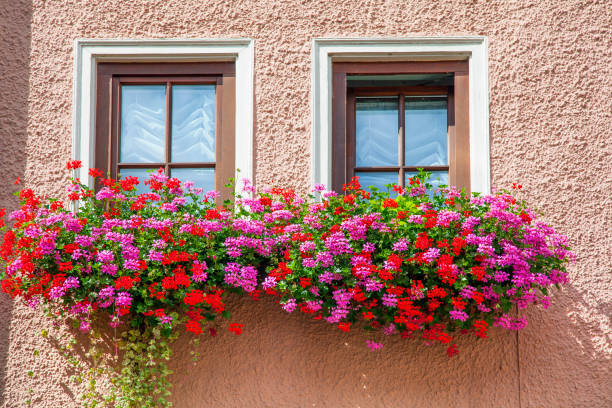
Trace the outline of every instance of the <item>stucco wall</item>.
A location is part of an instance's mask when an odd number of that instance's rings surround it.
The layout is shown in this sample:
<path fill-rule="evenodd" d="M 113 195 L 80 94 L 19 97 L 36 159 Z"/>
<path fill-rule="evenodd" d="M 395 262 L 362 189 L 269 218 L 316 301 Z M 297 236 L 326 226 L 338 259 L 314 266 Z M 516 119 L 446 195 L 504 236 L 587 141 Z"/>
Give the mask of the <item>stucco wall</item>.
<path fill-rule="evenodd" d="M 71 152 L 73 42 L 75 38 L 213 38 L 246 37 L 256 39 L 256 115 L 255 168 L 259 185 L 274 184 L 302 188 L 310 182 L 310 54 L 312 37 L 381 37 L 459 35 L 489 36 L 492 185 L 503 186 L 519 180 L 525 187 L 523 194 L 532 205 L 544 211 L 548 220 L 569 236 L 580 258 L 571 269 L 571 283 L 554 297 L 549 310 L 530 310 L 530 326 L 518 335 L 494 330 L 489 341 L 461 340 L 459 356 L 449 360 L 442 349 L 391 337 L 382 352 L 371 353 L 364 347 L 361 333 L 342 334 L 325 323 L 311 321 L 305 316 L 284 314 L 271 300 L 232 299 L 235 320 L 245 323 L 245 333 L 238 337 L 228 334 L 203 339 L 198 349 L 203 357 L 196 366 L 189 361 L 187 338 L 182 338 L 176 347 L 174 402 L 181 407 L 612 407 L 611 251 L 612 121 L 612 62 L 611 45 L 612 9 L 608 1 L 488 0 L 401 1 L 397 0 L 250 1 L 150 0 L 31 1 L 1 0 L 0 7 L 0 165 L 3 173 L 0 206 L 12 206 L 13 180 L 19 175 L 26 184 L 59 195 L 65 180 L 63 167 Z M 38 335 L 50 323 L 37 312 L 0 297 L 0 319 L 7 329 L 0 330 L 0 405 L 21 408 L 29 397 L 34 407 L 77 407 L 80 388 L 68 380 L 72 373 L 51 342 Z M 43 358 L 33 359 L 34 349 L 41 350 Z M 35 376 L 26 375 L 34 360 Z"/>

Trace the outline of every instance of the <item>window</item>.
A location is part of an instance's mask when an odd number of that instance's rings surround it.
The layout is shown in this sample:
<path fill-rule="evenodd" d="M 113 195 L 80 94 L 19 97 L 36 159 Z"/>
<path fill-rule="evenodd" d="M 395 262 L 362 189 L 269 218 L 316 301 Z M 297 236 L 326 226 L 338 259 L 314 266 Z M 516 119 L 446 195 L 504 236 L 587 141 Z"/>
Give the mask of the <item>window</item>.
<path fill-rule="evenodd" d="M 95 165 L 113 178 L 135 176 L 141 180 L 140 189 L 145 189 L 143 182 L 148 171 L 163 168 L 167 175 L 194 182 L 195 187 L 200 187 L 207 191 L 215 189 L 221 191 L 223 198 L 229 198 L 231 194 L 224 186 L 234 174 L 234 130 L 235 78 L 234 63 L 229 62 L 213 63 L 102 63 L 98 64 L 97 93 Z"/>
<path fill-rule="evenodd" d="M 76 39 L 74 46 L 73 150 L 72 158 L 82 161 L 83 167 L 78 175 L 84 183 L 93 188 L 93 178 L 88 176 L 86 169 L 98 166 L 112 172 L 123 163 L 112 148 L 111 128 L 118 125 L 118 115 L 113 119 L 112 112 L 120 113 L 119 106 L 112 106 L 112 77 L 128 77 L 131 81 L 143 76 L 154 83 L 132 84 L 145 85 L 168 84 L 161 77 L 167 77 L 173 80 L 192 78 L 209 80 L 213 77 L 221 81 L 220 85 L 215 82 L 215 149 L 214 172 L 217 186 L 224 183 L 240 169 L 240 177 L 253 179 L 254 85 L 254 41 L 246 38 L 234 39 Z M 166 134 L 172 135 L 172 130 L 165 132 L 166 124 L 173 124 L 171 119 L 164 122 L 164 158 L 158 164 L 168 165 L 169 173 L 180 168 L 204 169 L 211 168 L 212 163 L 209 158 L 166 159 Z M 141 66 L 145 69 L 138 72 L 107 71 L 103 80 L 98 68 L 111 63 L 124 68 Z M 233 67 L 234 76 L 219 67 Z M 186 68 L 182 73 L 170 67 L 174 65 Z M 223 197 L 228 197 L 229 190 L 221 189 Z M 207 83 L 193 83 L 188 85 L 211 85 Z M 193 165 L 183 160 L 196 160 Z M 227 173 L 223 181 L 219 175 Z M 235 102 L 228 103 L 232 95 Z M 183 88 L 183 96 L 189 93 Z M 169 111 L 164 110 L 164 118 Z M 113 152 L 116 158 L 113 165 Z M 172 139 L 168 145 L 171 150 Z M 129 167 L 123 165 L 123 171 Z M 136 163 L 145 165 L 150 163 Z"/>
<path fill-rule="evenodd" d="M 399 102 L 401 87 L 424 86 L 431 89 L 437 86 L 445 87 L 447 92 L 447 161 L 440 171 L 447 166 L 451 184 L 461 185 L 473 192 L 490 193 L 488 41 L 484 36 L 452 36 L 446 37 L 363 38 L 314 38 L 312 47 L 312 184 L 322 183 L 337 189 L 345 182 L 352 169 L 347 169 L 347 161 L 354 157 L 346 151 L 351 148 L 351 122 L 347 122 L 347 111 L 352 105 L 346 102 L 353 88 L 368 88 L 372 91 L 375 86 L 389 90 L 394 87 L 398 88 L 396 95 L 360 95 L 364 97 L 398 97 L 398 110 L 402 109 Z M 401 118 L 398 111 L 397 123 L 398 129 L 397 148 L 398 162 L 392 166 L 400 181 L 400 167 L 404 167 L 404 175 L 410 172 L 411 163 L 400 163 L 400 134 Z M 436 95 L 405 92 L 404 99 L 420 96 L 427 97 L 444 97 L 443 93 Z M 431 75 L 436 82 L 418 83 L 416 75 Z M 358 71 L 344 68 L 351 65 L 364 68 Z M 379 164 L 357 169 L 370 171 Z M 411 130 L 406 126 L 405 137 L 410 138 Z M 453 80 L 448 83 L 440 82 L 444 76 Z"/>
<path fill-rule="evenodd" d="M 432 185 L 451 184 L 470 190 L 468 66 L 467 61 L 440 61 L 436 62 L 333 62 L 333 82 L 332 185 L 337 191 L 354 176 L 359 176 L 363 187 L 373 186 L 383 189 L 386 184 L 406 185 L 409 177 L 414 176 L 419 168 L 432 172 Z"/>

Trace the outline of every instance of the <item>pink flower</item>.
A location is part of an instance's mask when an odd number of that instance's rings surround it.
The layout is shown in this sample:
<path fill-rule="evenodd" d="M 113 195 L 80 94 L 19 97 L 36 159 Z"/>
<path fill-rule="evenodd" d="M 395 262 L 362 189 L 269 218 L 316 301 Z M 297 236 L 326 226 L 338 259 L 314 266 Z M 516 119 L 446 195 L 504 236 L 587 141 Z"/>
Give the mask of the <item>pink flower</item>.
<path fill-rule="evenodd" d="M 268 275 L 262 284 L 262 288 L 268 290 L 266 289 L 271 289 L 275 287 L 276 285 L 276 279 L 273 277 L 269 276 Z"/>
<path fill-rule="evenodd" d="M 82 320 L 84 321 L 81 321 L 79 329 L 83 332 L 86 333 L 90 331 L 91 327 L 90 323 L 88 321 Z"/>
<path fill-rule="evenodd" d="M 324 184 L 315 184 L 313 187 L 312 191 L 315 192 L 322 192 L 326 190 L 326 188 Z"/>
<path fill-rule="evenodd" d="M 467 320 L 469 316 L 464 311 L 456 310 L 451 310 L 449 313 L 449 314 L 452 320 L 453 319 L 462 321 L 466 321 Z"/>
<path fill-rule="evenodd" d="M 438 258 L 440 254 L 440 250 L 437 248 L 429 248 L 422 257 L 429 263 L 433 262 L 434 260 Z"/>
<path fill-rule="evenodd" d="M 115 193 L 109 188 L 107 187 L 103 187 L 96 195 L 96 199 L 99 200 L 109 199 L 114 197 Z"/>
<path fill-rule="evenodd" d="M 282 307 L 286 312 L 291 313 L 295 310 L 297 306 L 296 299 L 292 298 L 288 300 Z"/>

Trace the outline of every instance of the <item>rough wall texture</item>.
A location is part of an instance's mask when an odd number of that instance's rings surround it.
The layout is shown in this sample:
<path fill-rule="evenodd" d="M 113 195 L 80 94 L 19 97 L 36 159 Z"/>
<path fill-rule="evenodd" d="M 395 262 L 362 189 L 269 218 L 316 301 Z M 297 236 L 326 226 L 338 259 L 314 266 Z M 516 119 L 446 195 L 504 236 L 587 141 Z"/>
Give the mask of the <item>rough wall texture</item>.
<path fill-rule="evenodd" d="M 0 1 L 0 7 L 0 161 L 3 177 L 0 206 L 11 206 L 11 181 L 19 175 L 26 184 L 58 195 L 65 181 L 62 169 L 71 149 L 73 42 L 74 38 L 210 38 L 247 37 L 256 39 L 256 175 L 259 185 L 274 184 L 300 188 L 310 182 L 310 53 L 312 37 L 386 37 L 444 35 L 487 35 L 490 43 L 491 168 L 493 185 L 504 186 L 520 180 L 529 203 L 545 212 L 547 219 L 569 236 L 580 258 L 571 269 L 571 283 L 554 297 L 551 309 L 529 311 L 530 326 L 519 335 L 495 331 L 488 341 L 463 340 L 459 357 L 448 360 L 441 349 L 391 338 L 382 353 L 367 352 L 360 334 L 345 334 L 300 315 L 286 315 L 272 301 L 233 300 L 236 320 L 245 323 L 246 332 L 238 337 L 228 335 L 203 340 L 198 348 L 203 357 L 196 366 L 189 361 L 187 338 L 180 339 L 176 349 L 174 399 L 176 407 L 612 407 L 611 241 L 612 134 L 612 58 L 611 47 L 612 8 L 607 0 L 492 0 L 409 1 L 391 0 L 256 1 L 192 0 Z M 50 323 L 37 312 L 0 298 L 0 318 L 8 329 L 0 331 L 0 405 L 20 408 L 30 398 L 34 407 L 77 407 L 80 389 L 69 381 L 70 370 L 52 343 L 37 334 Z M 45 357 L 32 363 L 33 349 L 40 349 Z M 35 364 L 35 377 L 27 376 L 30 365 Z"/>
<path fill-rule="evenodd" d="M 14 180 L 19 176 L 24 174 L 26 159 L 26 141 L 28 136 L 27 127 L 29 122 L 28 113 L 30 42 L 30 32 L 31 6 L 28 1 L 20 1 L 10 5 L 6 2 L 0 3 L 0 49 L 3 56 L 0 59 L 0 78 L 5 84 L 0 90 L 0 165 L 5 176 L 5 180 Z M 9 326 L 13 312 L 13 303 L 3 295 L 0 299 L 0 319 L 2 326 L 0 333 L 0 375 L 4 378 L 0 382 L 0 405 L 5 399 L 6 388 L 3 383 L 9 372 L 9 341 L 10 333 Z M 15 205 L 11 194 L 13 185 L 3 182 L 0 188 L 0 208 L 10 208 Z"/>

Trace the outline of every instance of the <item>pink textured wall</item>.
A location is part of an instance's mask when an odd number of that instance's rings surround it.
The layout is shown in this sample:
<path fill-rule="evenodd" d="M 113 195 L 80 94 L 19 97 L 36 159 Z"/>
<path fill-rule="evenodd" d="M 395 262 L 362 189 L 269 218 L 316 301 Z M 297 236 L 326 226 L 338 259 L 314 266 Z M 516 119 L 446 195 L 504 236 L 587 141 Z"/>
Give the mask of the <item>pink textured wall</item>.
<path fill-rule="evenodd" d="M 391 337 L 381 353 L 367 352 L 362 333 L 344 334 L 325 324 L 282 312 L 271 300 L 232 299 L 235 320 L 245 323 L 245 333 L 238 337 L 225 333 L 213 339 L 204 337 L 198 349 L 203 358 L 195 366 L 189 360 L 187 338 L 181 338 L 175 352 L 174 400 L 176 407 L 612 407 L 611 251 L 612 121 L 612 61 L 611 46 L 612 8 L 606 0 L 498 0 L 458 0 L 422 1 L 389 0 L 255 1 L 145 0 L 48 1 L 2 0 L 0 4 L 0 161 L 3 177 L 0 206 L 13 206 L 11 180 L 20 175 L 26 184 L 58 195 L 65 181 L 63 167 L 71 152 L 73 45 L 74 38 L 210 38 L 247 37 L 256 39 L 256 176 L 260 185 L 277 184 L 302 188 L 310 182 L 310 54 L 312 37 L 382 37 L 458 35 L 487 35 L 490 43 L 491 172 L 493 185 L 504 186 L 520 180 L 529 203 L 545 212 L 546 219 L 570 236 L 580 260 L 571 268 L 571 283 L 553 298 L 551 309 L 529 311 L 530 326 L 517 337 L 514 333 L 493 331 L 490 341 L 460 340 L 461 355 L 449 360 L 441 349 Z M 77 407 L 81 388 L 69 381 L 70 369 L 51 342 L 37 335 L 51 324 L 37 312 L 0 297 L 0 319 L 7 329 L 0 330 L 0 406 L 21 408 L 29 397 L 34 407 Z M 42 350 L 43 358 L 33 359 L 34 349 Z M 33 378 L 26 375 L 32 365 L 36 370 Z"/>

